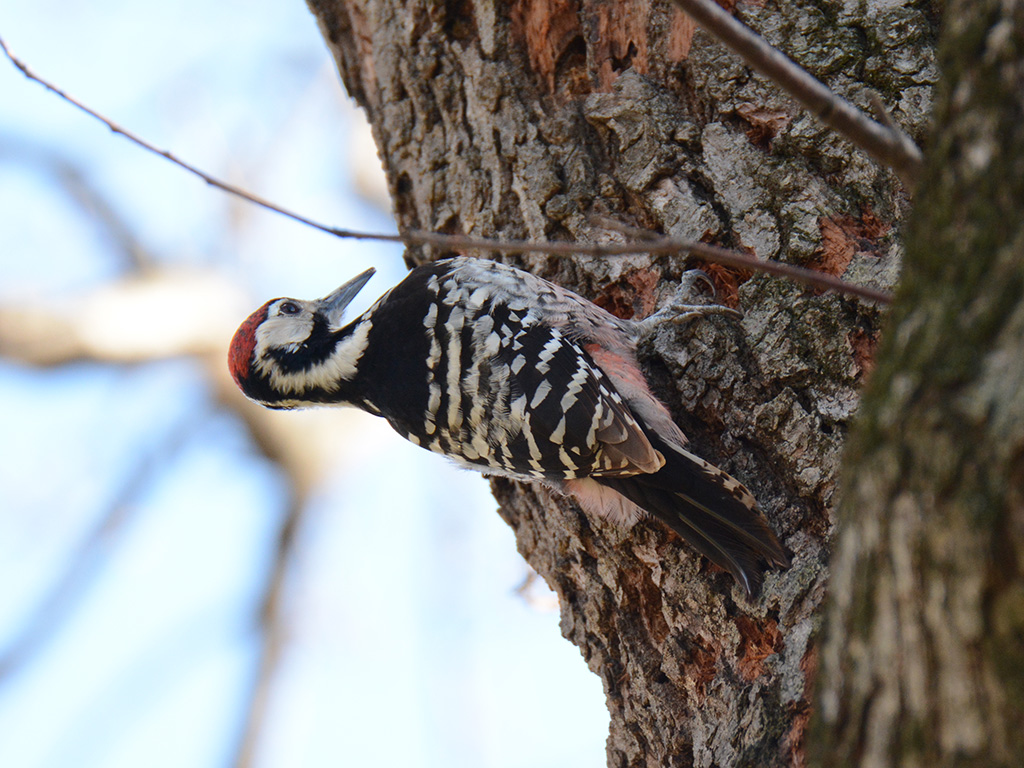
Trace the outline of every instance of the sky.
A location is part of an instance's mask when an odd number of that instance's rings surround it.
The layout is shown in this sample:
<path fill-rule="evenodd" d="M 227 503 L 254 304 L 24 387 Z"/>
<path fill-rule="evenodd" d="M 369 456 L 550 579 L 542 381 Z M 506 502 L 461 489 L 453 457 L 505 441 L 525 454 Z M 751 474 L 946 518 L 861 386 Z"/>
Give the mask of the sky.
<path fill-rule="evenodd" d="M 86 362 L 38 370 L 0 358 L 0 757 L 3 768 L 231 765 L 259 656 L 257 610 L 290 492 L 285 474 L 258 451 L 242 421 L 219 405 L 202 364 L 190 357 L 119 366 Z M 593 766 L 603 764 L 608 720 L 599 679 L 588 671 L 577 649 L 561 637 L 551 594 L 533 586 L 530 601 L 516 591 L 529 574 L 483 480 L 399 439 L 381 420 L 355 413 L 339 422 L 344 433 L 327 479 L 313 491 L 286 592 L 287 635 L 255 766 Z M 127 128 L 213 174 L 333 226 L 383 231 L 393 229 L 389 216 L 357 194 L 349 173 L 359 118 L 341 88 L 313 19 L 302 2 L 185 1 L 156 7 L 124 0 L 0 2 L 0 36 L 32 69 Z M 354 305 L 357 312 L 402 277 L 404 266 L 394 245 L 343 242 L 238 202 L 111 133 L 0 61 L 0 302 L 70 301 L 125 273 L 124 243 L 70 195 L 57 170 L 70 168 L 107 203 L 155 264 L 213 271 L 251 297 L 251 309 L 274 296 L 318 297 L 372 264 L 379 272 Z M 70 563 L 76 563 L 58 606 L 39 612 Z M 20 644 L 35 615 L 52 618 Z M 25 650 L 11 666 L 2 666 L 15 646 Z"/>

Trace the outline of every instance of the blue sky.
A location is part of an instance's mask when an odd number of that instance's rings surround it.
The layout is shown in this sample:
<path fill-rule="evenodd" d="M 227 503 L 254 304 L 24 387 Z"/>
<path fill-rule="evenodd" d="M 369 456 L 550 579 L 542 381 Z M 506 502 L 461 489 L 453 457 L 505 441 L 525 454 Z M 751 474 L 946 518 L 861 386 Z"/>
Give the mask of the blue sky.
<path fill-rule="evenodd" d="M 7 768 L 230 765 L 259 654 L 256 613 L 290 490 L 285 474 L 258 452 L 242 421 L 220 405 L 199 360 L 180 358 L 126 366 L 89 362 L 38 370 L 0 358 L 0 584 L 0 660 L 70 563 L 78 563 L 52 625 L 30 638 L 23 662 L 0 676 L 0 764 Z M 607 720 L 600 683 L 558 631 L 558 614 L 514 593 L 528 573 L 483 481 L 403 442 L 378 420 L 354 413 L 338 422 L 340 446 L 323 483 L 314 490 L 286 593 L 287 643 L 257 755 L 258 766 L 590 766 L 603 764 Z M 139 3 L 38 0 L 4 7 L 0 35 L 33 69 L 122 125 L 220 177 L 335 226 L 379 230 L 392 228 L 389 217 L 356 195 L 348 176 L 354 110 L 342 91 L 314 22 L 302 2 L 182 2 L 153 11 Z M 250 296 L 252 309 L 270 296 L 321 296 L 370 264 L 380 271 L 360 298 L 362 307 L 402 277 L 400 251 L 390 246 L 342 242 L 240 203 L 110 133 L 2 63 L 0 79 L 0 305 L 29 301 L 69 302 L 124 273 L 127 258 L 111 233 L 70 197 L 51 168 L 72 167 L 104 198 L 155 263 L 213 271 Z M 86 558 L 75 556 L 83 541 L 94 542 Z"/>

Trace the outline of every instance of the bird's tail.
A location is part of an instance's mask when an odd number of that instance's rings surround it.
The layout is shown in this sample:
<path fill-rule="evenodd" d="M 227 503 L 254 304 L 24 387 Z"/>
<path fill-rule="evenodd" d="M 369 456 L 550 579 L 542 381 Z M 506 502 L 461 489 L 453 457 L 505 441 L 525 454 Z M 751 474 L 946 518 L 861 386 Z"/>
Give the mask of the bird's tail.
<path fill-rule="evenodd" d="M 655 445 L 665 457 L 667 463 L 657 473 L 620 477 L 603 477 L 594 479 L 625 497 L 669 526 L 698 551 L 713 562 L 728 570 L 753 599 L 759 592 L 765 571 L 774 566 L 788 567 L 790 563 L 788 555 L 760 511 L 753 496 L 741 483 L 711 464 L 683 449 L 662 443 Z"/>

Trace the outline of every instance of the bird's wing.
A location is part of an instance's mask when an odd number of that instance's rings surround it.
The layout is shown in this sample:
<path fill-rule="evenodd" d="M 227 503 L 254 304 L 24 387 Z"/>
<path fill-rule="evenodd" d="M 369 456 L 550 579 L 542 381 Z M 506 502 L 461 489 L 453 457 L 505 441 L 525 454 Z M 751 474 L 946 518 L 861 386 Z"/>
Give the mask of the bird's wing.
<path fill-rule="evenodd" d="M 502 351 L 510 374 L 512 411 L 521 414 L 523 429 L 508 445 L 517 460 L 536 471 L 542 469 L 562 478 L 576 472 L 580 476 L 627 476 L 658 471 L 664 465 L 664 457 L 655 449 L 612 380 L 593 359 L 583 345 L 569 339 L 556 328 L 534 325 L 528 333 L 517 334 L 515 341 Z"/>

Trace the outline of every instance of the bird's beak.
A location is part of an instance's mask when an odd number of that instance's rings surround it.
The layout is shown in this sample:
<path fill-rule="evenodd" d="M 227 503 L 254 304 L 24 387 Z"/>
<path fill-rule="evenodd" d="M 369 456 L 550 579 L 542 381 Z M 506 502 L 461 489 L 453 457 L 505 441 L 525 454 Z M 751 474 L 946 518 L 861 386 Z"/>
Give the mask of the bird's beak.
<path fill-rule="evenodd" d="M 344 284 L 327 296 L 320 300 L 321 310 L 325 315 L 332 326 L 340 327 L 343 313 L 345 309 L 363 287 L 375 273 L 375 269 L 371 267 L 365 271 Z"/>

